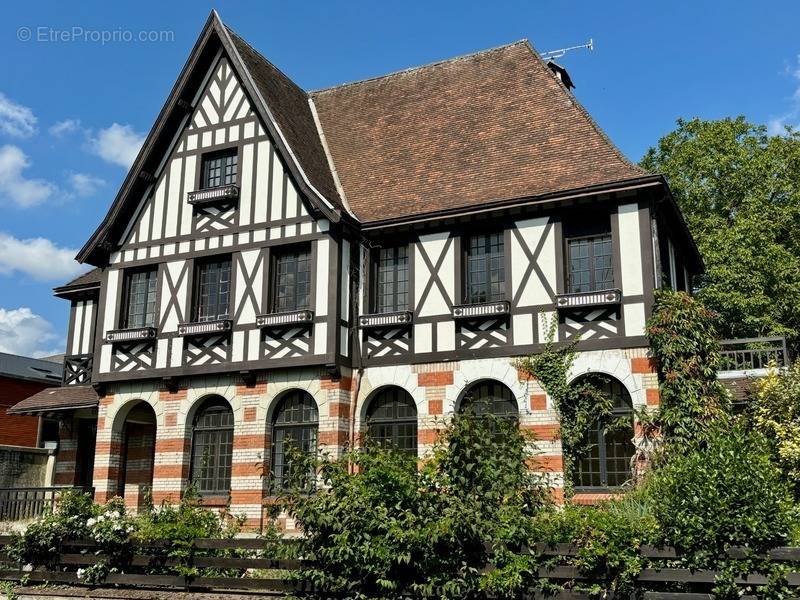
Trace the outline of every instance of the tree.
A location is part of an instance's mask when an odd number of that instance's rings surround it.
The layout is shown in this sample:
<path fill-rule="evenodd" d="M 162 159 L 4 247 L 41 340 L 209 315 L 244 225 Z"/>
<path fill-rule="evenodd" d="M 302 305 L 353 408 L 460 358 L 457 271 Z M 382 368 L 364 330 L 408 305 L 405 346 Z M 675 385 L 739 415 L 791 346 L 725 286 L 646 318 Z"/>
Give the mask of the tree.
<path fill-rule="evenodd" d="M 722 321 L 722 334 L 727 337 L 745 337 L 769 335 L 785 335 L 796 345 L 800 339 L 800 270 L 800 132 L 787 129 L 784 135 L 770 136 L 765 127 L 752 124 L 740 117 L 711 121 L 697 119 L 678 120 L 676 129 L 662 138 L 655 147 L 648 150 L 640 164 L 649 171 L 664 174 L 697 242 L 706 264 L 706 272 L 699 283 L 698 294 L 707 307 L 720 314 Z"/>

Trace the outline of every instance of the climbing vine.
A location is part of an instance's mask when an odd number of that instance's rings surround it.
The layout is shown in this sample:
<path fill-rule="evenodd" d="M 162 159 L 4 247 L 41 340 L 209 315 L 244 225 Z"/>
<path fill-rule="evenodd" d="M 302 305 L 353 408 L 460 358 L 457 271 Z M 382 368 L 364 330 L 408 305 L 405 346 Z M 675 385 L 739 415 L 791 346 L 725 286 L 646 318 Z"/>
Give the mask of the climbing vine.
<path fill-rule="evenodd" d="M 576 355 L 576 346 L 579 341 L 578 337 L 561 346 L 555 345 L 555 335 L 558 322 L 555 316 L 548 322 L 546 343 L 540 353 L 522 358 L 517 361 L 517 368 L 537 380 L 552 400 L 560 422 L 564 477 L 564 491 L 566 498 L 572 495 L 577 457 L 588 451 L 592 443 L 587 434 L 599 419 L 608 430 L 618 425 L 611 417 L 613 407 L 611 398 L 604 394 L 593 384 L 591 379 L 585 378 L 576 383 L 570 383 L 568 377 Z"/>

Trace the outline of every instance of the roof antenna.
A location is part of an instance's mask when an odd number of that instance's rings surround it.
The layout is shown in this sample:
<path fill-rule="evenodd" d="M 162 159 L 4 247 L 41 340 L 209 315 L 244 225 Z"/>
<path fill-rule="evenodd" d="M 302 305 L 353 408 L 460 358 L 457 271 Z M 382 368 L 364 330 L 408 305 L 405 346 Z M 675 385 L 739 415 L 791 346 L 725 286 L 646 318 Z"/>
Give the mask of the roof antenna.
<path fill-rule="evenodd" d="M 578 49 L 587 49 L 593 52 L 594 46 L 593 39 L 589 39 L 588 43 L 546 52 L 540 54 L 540 57 L 545 61 L 547 66 L 563 84 L 569 91 L 575 88 L 575 85 L 566 69 L 555 61 L 564 56 L 567 52 Z"/>
<path fill-rule="evenodd" d="M 543 60 L 548 61 L 558 59 L 564 56 L 569 51 L 586 48 L 590 51 L 594 51 L 594 45 L 593 40 L 591 37 L 588 43 L 564 48 L 541 53 L 540 56 Z"/>

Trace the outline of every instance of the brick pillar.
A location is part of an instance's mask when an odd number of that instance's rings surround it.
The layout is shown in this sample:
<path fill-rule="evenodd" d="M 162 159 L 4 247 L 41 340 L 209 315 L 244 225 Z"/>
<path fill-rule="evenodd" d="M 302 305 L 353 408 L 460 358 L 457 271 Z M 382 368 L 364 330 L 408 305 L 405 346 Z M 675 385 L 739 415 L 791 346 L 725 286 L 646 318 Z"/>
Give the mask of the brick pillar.
<path fill-rule="evenodd" d="M 444 413 L 444 403 L 447 386 L 454 383 L 454 374 L 450 365 L 446 365 L 444 370 L 425 370 L 417 374 L 417 385 L 424 389 L 426 415 L 419 415 L 418 423 L 418 456 L 422 458 L 429 454 L 439 437 L 439 432 L 445 426 Z M 430 368 L 435 368 L 439 365 L 434 365 Z"/>
<path fill-rule="evenodd" d="M 656 361 L 646 356 L 631 357 L 631 372 L 635 375 L 641 377 L 641 383 L 645 398 L 645 405 L 648 410 L 658 409 L 660 405 L 660 394 Z M 646 433 L 641 424 L 637 419 L 634 423 L 634 444 L 636 448 L 636 452 L 632 466 L 633 477 L 636 481 L 641 480 L 649 467 L 649 459 L 654 449 L 656 433 L 651 431 Z M 646 352 L 643 348 L 642 353 Z"/>
<path fill-rule="evenodd" d="M 259 413 L 260 398 L 267 393 L 267 381 L 259 379 L 256 384 L 250 387 L 243 385 L 236 385 L 236 393 L 241 403 L 241 414 L 236 417 L 233 446 L 231 489 L 231 513 L 237 516 L 242 515 L 246 517 L 245 527 L 252 530 L 260 528 L 265 485 L 266 443 L 266 415 Z"/>
<path fill-rule="evenodd" d="M 59 430 L 59 438 L 53 482 L 54 485 L 74 485 L 76 477 L 77 439 L 77 421 L 73 419 L 70 421 L 60 423 Z"/>
<path fill-rule="evenodd" d="M 159 391 L 159 402 L 163 404 L 164 423 L 158 428 L 155 444 L 155 457 L 152 484 L 152 497 L 156 507 L 164 501 L 171 503 L 179 502 L 182 493 L 186 488 L 188 484 L 190 461 L 190 426 L 178 425 L 178 413 L 182 403 L 187 397 L 187 389 L 179 389 L 174 392 L 163 390 Z"/>
<path fill-rule="evenodd" d="M 122 440 L 122 431 L 114 431 L 112 421 L 107 418 L 108 408 L 114 401 L 114 394 L 107 394 L 99 398 L 96 445 L 94 462 L 93 483 L 95 491 L 95 502 L 104 503 L 116 495 L 120 476 Z"/>
<path fill-rule="evenodd" d="M 351 404 L 353 391 L 353 379 L 347 374 L 335 379 L 324 375 L 320 380 L 320 386 L 326 397 L 327 410 L 320 406 L 318 446 L 321 453 L 325 453 L 332 457 L 340 457 L 351 446 L 350 433 Z"/>

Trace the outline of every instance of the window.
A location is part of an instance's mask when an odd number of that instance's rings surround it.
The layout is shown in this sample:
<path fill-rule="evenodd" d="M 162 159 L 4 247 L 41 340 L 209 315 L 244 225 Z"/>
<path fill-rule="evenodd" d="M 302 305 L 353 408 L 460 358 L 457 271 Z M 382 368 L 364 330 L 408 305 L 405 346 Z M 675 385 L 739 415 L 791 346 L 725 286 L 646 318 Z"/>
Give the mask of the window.
<path fill-rule="evenodd" d="M 230 257 L 199 262 L 196 272 L 195 321 L 200 322 L 211 321 L 229 318 L 229 313 L 231 278 L 231 264 Z"/>
<path fill-rule="evenodd" d="M 124 290 L 124 305 L 121 328 L 153 327 L 155 323 L 155 316 L 157 273 L 157 269 L 147 269 L 134 271 L 125 273 Z"/>
<path fill-rule="evenodd" d="M 469 236 L 466 240 L 466 270 L 465 303 L 484 303 L 505 300 L 504 236 L 503 232 L 499 233 Z"/>
<path fill-rule="evenodd" d="M 221 152 L 217 152 L 203 157 L 202 174 L 202 188 L 205 189 L 226 185 L 235 185 L 237 181 L 238 157 L 236 148 Z"/>
<path fill-rule="evenodd" d="M 275 275 L 273 297 L 273 312 L 279 312 L 308 309 L 310 305 L 311 275 L 311 257 L 310 248 L 305 246 L 282 251 L 276 255 L 275 262 Z"/>
<path fill-rule="evenodd" d="M 576 460 L 575 485 L 579 487 L 616 487 L 622 485 L 631 478 L 631 461 L 635 451 L 632 441 L 633 435 L 633 415 L 631 399 L 627 389 L 617 380 L 608 376 L 596 374 L 590 374 L 579 379 L 576 384 L 589 383 L 612 399 L 613 405 L 612 417 L 608 423 L 598 421 L 587 434 L 587 441 L 590 445 L 588 452 Z"/>
<path fill-rule="evenodd" d="M 491 414 L 500 417 L 516 418 L 518 414 L 518 408 L 516 400 L 510 389 L 502 383 L 492 380 L 484 380 L 474 384 L 465 391 L 459 407 L 459 413 L 471 409 L 476 415 Z"/>
<path fill-rule="evenodd" d="M 568 266 L 568 287 L 569 293 L 575 293 L 590 292 L 614 288 L 613 255 L 612 239 L 610 233 L 597 235 L 567 238 Z"/>
<path fill-rule="evenodd" d="M 274 486 L 279 489 L 284 489 L 292 483 L 299 483 L 295 477 L 299 474 L 292 472 L 290 447 L 307 454 L 315 453 L 317 448 L 318 416 L 317 406 L 310 394 L 301 390 L 294 390 L 287 393 L 277 406 L 273 420 L 272 435 L 272 472 L 274 480 Z M 313 473 L 308 473 L 308 482 L 313 482 Z"/>
<path fill-rule="evenodd" d="M 229 494 L 230 490 L 233 437 L 234 424 L 232 411 L 229 405 L 223 398 L 214 396 L 205 401 L 198 410 L 193 423 L 192 453 L 191 460 L 191 480 L 200 494 L 214 495 Z"/>
<path fill-rule="evenodd" d="M 375 252 L 375 277 L 376 281 L 375 312 L 382 313 L 405 311 L 408 307 L 408 284 L 409 280 L 408 251 L 407 245 L 389 248 L 381 248 Z"/>
<path fill-rule="evenodd" d="M 370 401 L 367 411 L 367 434 L 370 439 L 381 445 L 389 446 L 416 456 L 417 452 L 417 411 L 412 396 L 405 390 L 398 387 L 387 387 L 382 390 Z"/>

